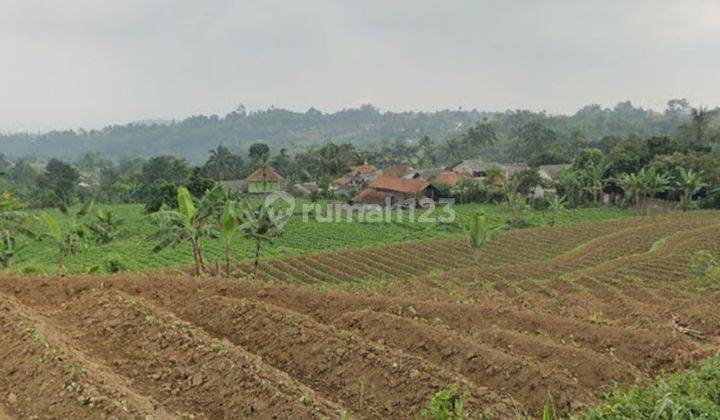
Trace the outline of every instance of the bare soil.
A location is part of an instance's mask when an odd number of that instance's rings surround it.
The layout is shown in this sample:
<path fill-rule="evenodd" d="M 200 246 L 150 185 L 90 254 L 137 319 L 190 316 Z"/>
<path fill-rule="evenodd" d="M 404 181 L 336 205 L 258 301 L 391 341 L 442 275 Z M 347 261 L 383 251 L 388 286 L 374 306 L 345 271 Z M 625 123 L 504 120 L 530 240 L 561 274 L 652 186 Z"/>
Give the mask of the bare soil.
<path fill-rule="evenodd" d="M 213 278 L 197 279 L 164 273 L 126 274 L 102 277 L 0 277 L 0 418 L 166 418 L 182 416 L 201 418 L 340 418 L 344 413 L 355 418 L 416 418 L 437 391 L 456 383 L 465 393 L 464 410 L 474 417 L 489 412 L 496 418 L 516 418 L 520 413 L 538 417 L 550 393 L 562 415 L 579 412 L 585 404 L 597 403 L 614 384 L 628 385 L 679 369 L 718 351 L 720 293 L 697 287 L 688 274 L 692 254 L 703 249 L 720 257 L 720 212 L 698 212 L 511 232 L 498 238 L 482 250 L 479 266 L 461 241 L 438 241 L 286 259 L 265 260 L 258 280 Z"/>

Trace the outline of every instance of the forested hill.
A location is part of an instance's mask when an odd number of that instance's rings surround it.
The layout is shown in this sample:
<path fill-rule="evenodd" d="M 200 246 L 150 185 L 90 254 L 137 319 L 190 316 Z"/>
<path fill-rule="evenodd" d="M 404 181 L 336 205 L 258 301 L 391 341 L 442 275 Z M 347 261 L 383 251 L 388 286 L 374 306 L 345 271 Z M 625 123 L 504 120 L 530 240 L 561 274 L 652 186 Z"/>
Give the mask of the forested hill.
<path fill-rule="evenodd" d="M 432 112 L 381 112 L 371 105 L 330 113 L 322 113 L 314 109 L 302 113 L 273 108 L 254 112 L 232 112 L 224 117 L 212 116 L 193 116 L 184 120 L 165 123 L 140 123 L 107 127 L 101 130 L 56 131 L 40 134 L 0 134 L 0 152 L 12 157 L 31 155 L 42 158 L 56 157 L 74 160 L 89 151 L 97 152 L 107 157 L 169 155 L 183 156 L 192 162 L 205 161 L 209 149 L 221 144 L 237 150 L 247 150 L 249 143 L 261 141 L 275 148 L 287 148 L 293 150 L 332 141 L 338 143 L 354 143 L 358 148 L 398 140 L 414 140 L 426 135 L 435 140 L 451 137 L 467 128 L 471 123 L 485 119 L 494 126 L 500 141 L 506 140 L 512 136 L 513 130 L 530 121 L 538 121 L 556 133 L 559 139 L 568 141 L 576 135 L 593 142 L 610 135 L 622 137 L 632 133 L 642 136 L 670 134 L 687 119 L 687 104 L 679 106 L 670 101 L 668 109 L 660 113 L 635 107 L 629 102 L 622 102 L 612 108 L 605 108 L 595 105 L 586 106 L 573 115 L 567 116 L 525 111 L 487 112 L 452 110 Z"/>

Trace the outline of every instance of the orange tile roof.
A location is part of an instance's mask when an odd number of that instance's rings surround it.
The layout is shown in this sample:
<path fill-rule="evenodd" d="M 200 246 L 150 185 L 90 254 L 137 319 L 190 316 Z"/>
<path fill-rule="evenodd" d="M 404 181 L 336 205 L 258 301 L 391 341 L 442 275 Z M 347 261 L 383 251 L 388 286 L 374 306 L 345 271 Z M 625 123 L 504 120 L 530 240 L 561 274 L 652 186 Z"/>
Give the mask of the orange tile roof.
<path fill-rule="evenodd" d="M 351 182 L 351 178 L 347 176 L 342 176 L 334 181 L 335 184 L 338 185 L 346 185 Z"/>
<path fill-rule="evenodd" d="M 399 164 L 386 168 L 382 170 L 382 175 L 385 176 L 401 177 L 411 172 L 411 168 L 409 166 L 402 164 Z"/>
<path fill-rule="evenodd" d="M 427 181 L 419 179 L 410 179 L 396 178 L 388 176 L 381 176 L 372 182 L 368 187 L 375 189 L 379 189 L 407 193 L 415 193 L 420 192 L 427 188 L 430 185 Z"/>
<path fill-rule="evenodd" d="M 469 179 L 472 177 L 468 174 L 464 173 L 448 172 L 442 172 L 434 176 L 431 180 L 432 182 L 445 184 L 454 187 L 462 179 Z"/>
<path fill-rule="evenodd" d="M 252 181 L 282 181 L 283 177 L 277 173 L 274 169 L 268 166 L 264 169 L 260 167 L 247 177 L 247 181 L 251 182 Z"/>
<path fill-rule="evenodd" d="M 359 166 L 351 166 L 350 169 L 351 174 L 355 175 L 362 174 L 369 174 L 375 172 L 376 170 L 375 166 L 366 163 L 366 164 Z"/>
<path fill-rule="evenodd" d="M 354 203 L 358 203 L 375 204 L 382 205 L 386 204 L 386 200 L 387 196 L 374 190 L 370 188 L 365 188 L 359 193 L 354 197 L 350 200 Z"/>

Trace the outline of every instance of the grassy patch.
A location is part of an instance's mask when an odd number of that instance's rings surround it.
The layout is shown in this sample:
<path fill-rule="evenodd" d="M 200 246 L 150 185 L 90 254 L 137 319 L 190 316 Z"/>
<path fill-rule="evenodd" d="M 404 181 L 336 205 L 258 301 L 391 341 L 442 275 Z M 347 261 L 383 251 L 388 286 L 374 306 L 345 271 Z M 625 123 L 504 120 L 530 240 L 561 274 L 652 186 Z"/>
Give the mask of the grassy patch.
<path fill-rule="evenodd" d="M 673 374 L 644 387 L 634 387 L 626 391 L 619 389 L 614 390 L 602 405 L 590 409 L 588 413 L 582 417 L 596 420 L 633 418 L 660 419 L 715 419 L 720 418 L 720 357 L 713 357 L 702 362 L 694 368 L 681 373 Z"/>
<path fill-rule="evenodd" d="M 285 229 L 285 235 L 277 239 L 274 245 L 263 250 L 263 257 L 290 256 L 421 240 L 449 238 L 463 235 L 462 224 L 481 207 L 485 211 L 489 225 L 493 227 L 505 224 L 509 217 L 507 208 L 503 206 L 468 204 L 453 206 L 457 216 L 455 224 L 443 224 L 438 221 L 427 223 L 409 223 L 407 215 L 398 223 L 396 214 L 392 215 L 390 223 L 362 223 L 356 220 L 349 223 L 344 219 L 339 223 L 321 223 L 312 216 L 304 224 L 301 207 L 308 202 L 301 201 Z M 147 237 L 156 229 L 141 205 L 103 205 L 95 207 L 113 211 L 121 223 L 113 241 L 105 245 L 92 244 L 87 250 L 66 258 L 65 265 L 69 273 L 100 273 L 110 271 L 137 271 L 168 268 L 187 267 L 192 264 L 191 250 L 186 244 L 154 254 L 152 250 L 156 243 Z M 22 239 L 23 251 L 18 253 L 9 270 L 18 273 L 51 273 L 55 270 L 56 246 L 49 241 L 39 242 Z M 622 217 L 632 215 L 632 211 L 609 207 L 581 209 L 565 212 L 559 217 L 558 224 L 576 223 Z M 211 262 L 224 259 L 224 248 L 220 240 L 207 240 L 203 243 L 206 260 Z M 233 245 L 234 259 L 249 260 L 253 255 L 253 244 L 249 241 L 239 240 Z M 531 225 L 540 226 L 547 224 L 547 213 L 537 212 L 531 216 Z M 57 211 L 49 210 L 62 223 L 67 223 Z M 444 209 L 440 205 L 435 212 L 437 218 L 444 215 Z M 39 224 L 34 228 L 41 229 Z"/>

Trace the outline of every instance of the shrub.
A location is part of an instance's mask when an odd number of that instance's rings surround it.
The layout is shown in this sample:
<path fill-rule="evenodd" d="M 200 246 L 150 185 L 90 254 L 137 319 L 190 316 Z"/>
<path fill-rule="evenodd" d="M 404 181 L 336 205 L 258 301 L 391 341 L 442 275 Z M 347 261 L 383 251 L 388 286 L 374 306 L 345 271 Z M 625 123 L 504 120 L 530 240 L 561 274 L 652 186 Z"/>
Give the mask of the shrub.
<path fill-rule="evenodd" d="M 115 273 L 123 272 L 127 270 L 127 266 L 119 256 L 114 254 L 109 254 L 102 263 L 94 266 L 88 270 L 88 274 Z"/>
<path fill-rule="evenodd" d="M 453 420 L 465 418 L 462 399 L 467 393 L 460 393 L 458 384 L 453 384 L 435 394 L 427 406 L 422 412 L 422 417 L 434 420 Z"/>
<path fill-rule="evenodd" d="M 714 357 L 701 362 L 697 367 L 681 373 L 675 374 L 646 387 L 634 387 L 626 391 L 616 388 L 601 406 L 591 409 L 587 417 L 596 420 L 625 418 L 680 419 L 703 419 L 720 418 L 720 358 Z"/>

